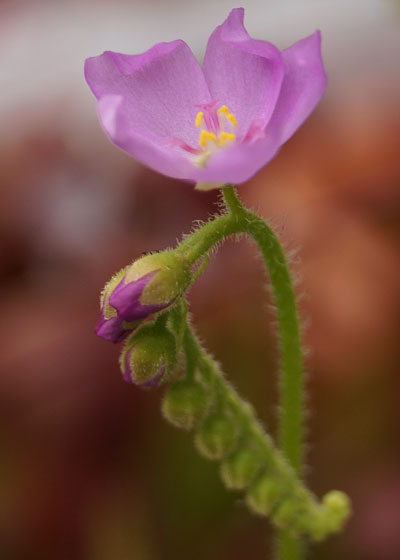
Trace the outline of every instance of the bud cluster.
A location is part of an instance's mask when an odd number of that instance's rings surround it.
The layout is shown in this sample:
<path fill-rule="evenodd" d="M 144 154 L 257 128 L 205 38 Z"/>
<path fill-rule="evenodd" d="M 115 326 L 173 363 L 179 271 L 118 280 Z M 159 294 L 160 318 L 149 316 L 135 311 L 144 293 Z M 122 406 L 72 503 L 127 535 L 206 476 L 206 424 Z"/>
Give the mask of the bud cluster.
<path fill-rule="evenodd" d="M 205 458 L 220 462 L 220 473 L 223 481 L 228 489 L 245 491 L 245 500 L 250 510 L 259 515 L 268 517 L 277 528 L 285 529 L 295 536 L 307 535 L 314 540 L 321 540 L 330 534 L 339 530 L 349 515 L 349 501 L 345 495 L 336 491 L 329 493 L 319 505 L 311 493 L 306 490 L 284 458 L 275 448 L 270 438 L 262 430 L 256 421 L 252 408 L 238 399 L 234 390 L 224 381 L 225 388 L 229 387 L 228 393 L 224 395 L 218 388 L 218 382 L 223 380 L 218 376 L 212 382 L 201 375 L 201 371 L 197 370 L 196 375 L 190 379 L 182 379 L 172 384 L 165 393 L 162 405 L 163 416 L 174 425 L 187 430 L 195 430 L 194 440 L 196 448 Z"/>
<path fill-rule="evenodd" d="M 314 540 L 321 540 L 330 534 L 339 531 L 350 512 L 349 500 L 343 493 L 335 491 L 328 493 L 320 504 L 298 479 L 295 473 L 257 422 L 252 407 L 240 399 L 232 387 L 226 382 L 214 361 L 203 351 L 188 325 L 185 304 L 174 306 L 170 313 L 161 313 L 176 302 L 184 293 L 193 279 L 190 266 L 181 254 L 169 251 L 144 256 L 119 272 L 106 284 L 101 297 L 101 316 L 96 328 L 96 334 L 116 344 L 126 339 L 120 357 L 120 365 L 124 380 L 141 387 L 156 387 L 167 381 L 173 381 L 165 393 L 162 405 L 162 413 L 167 420 L 177 427 L 195 431 L 194 440 L 197 451 L 207 459 L 220 462 L 220 472 L 223 482 L 229 489 L 243 491 L 247 505 L 256 514 L 269 517 L 277 528 L 284 529 L 296 537 L 306 535 Z M 178 381 L 174 376 L 181 346 L 186 359 L 186 376 Z"/>

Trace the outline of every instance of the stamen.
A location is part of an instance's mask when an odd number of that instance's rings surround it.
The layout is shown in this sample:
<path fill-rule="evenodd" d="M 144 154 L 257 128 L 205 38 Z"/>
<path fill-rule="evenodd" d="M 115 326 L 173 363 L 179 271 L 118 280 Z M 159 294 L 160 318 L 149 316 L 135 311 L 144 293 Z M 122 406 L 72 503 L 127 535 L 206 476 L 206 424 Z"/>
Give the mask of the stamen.
<path fill-rule="evenodd" d="M 217 138 L 215 134 L 207 131 L 206 130 L 202 130 L 200 135 L 199 144 L 204 148 L 206 148 L 208 143 L 212 141 L 216 143 Z"/>
<path fill-rule="evenodd" d="M 198 109 L 194 122 L 195 126 L 199 131 L 198 147 L 194 147 L 183 140 L 175 137 L 170 139 L 169 143 L 171 147 L 177 147 L 185 151 L 194 156 L 193 163 L 198 167 L 203 168 L 207 166 L 209 160 L 215 152 L 236 141 L 236 136 L 233 131 L 238 125 L 235 116 L 231 113 L 226 105 L 224 105 L 217 109 L 219 103 L 218 99 L 206 104 L 194 106 Z M 251 141 L 255 135 L 259 134 L 259 130 L 253 126 L 248 132 L 246 139 Z"/>
<path fill-rule="evenodd" d="M 232 141 L 233 141 L 236 139 L 236 135 L 232 133 L 222 132 L 220 135 L 219 141 L 219 145 L 222 146 L 227 142 Z"/>
<path fill-rule="evenodd" d="M 224 105 L 218 109 L 217 113 L 222 117 L 227 119 L 233 126 L 237 127 L 238 125 L 235 116 L 231 113 L 230 112 L 226 105 Z"/>
<path fill-rule="evenodd" d="M 179 138 L 174 137 L 169 140 L 169 145 L 172 147 L 178 147 L 193 155 L 200 155 L 204 152 L 202 150 L 198 148 L 194 148 Z"/>
<path fill-rule="evenodd" d="M 239 126 L 238 125 L 235 117 L 232 113 L 229 113 L 229 115 L 227 117 L 231 124 L 235 127 Z"/>
<path fill-rule="evenodd" d="M 224 114 L 228 117 L 229 113 L 230 114 L 228 109 L 225 104 L 223 106 L 219 108 L 217 112 L 219 115 Z"/>
<path fill-rule="evenodd" d="M 264 132 L 265 124 L 263 120 L 259 119 L 256 119 L 251 122 L 249 129 L 243 139 L 243 143 L 252 143 L 257 140 L 264 138 L 265 134 Z"/>
<path fill-rule="evenodd" d="M 203 121 L 204 113 L 200 111 L 201 112 L 198 112 L 195 120 L 195 124 L 196 128 L 198 128 L 202 125 Z"/>

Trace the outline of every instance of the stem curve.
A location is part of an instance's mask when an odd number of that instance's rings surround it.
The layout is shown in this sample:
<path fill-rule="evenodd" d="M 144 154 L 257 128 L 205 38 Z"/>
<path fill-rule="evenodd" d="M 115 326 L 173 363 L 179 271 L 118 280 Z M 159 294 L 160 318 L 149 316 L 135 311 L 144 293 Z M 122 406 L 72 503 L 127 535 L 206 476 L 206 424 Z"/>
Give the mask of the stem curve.
<path fill-rule="evenodd" d="M 177 251 L 185 255 L 190 264 L 194 263 L 216 244 L 233 235 L 243 233 L 251 237 L 258 247 L 263 257 L 270 280 L 277 313 L 280 355 L 279 374 L 279 388 L 280 412 L 278 442 L 283 455 L 300 479 L 303 474 L 304 446 L 304 386 L 303 363 L 300 328 L 295 295 L 287 259 L 276 235 L 264 220 L 242 206 L 233 186 L 227 185 L 221 190 L 227 211 L 204 225 L 198 230 L 183 240 Z M 303 556 L 303 543 L 284 529 L 279 532 L 276 555 L 279 560 L 300 560 Z"/>

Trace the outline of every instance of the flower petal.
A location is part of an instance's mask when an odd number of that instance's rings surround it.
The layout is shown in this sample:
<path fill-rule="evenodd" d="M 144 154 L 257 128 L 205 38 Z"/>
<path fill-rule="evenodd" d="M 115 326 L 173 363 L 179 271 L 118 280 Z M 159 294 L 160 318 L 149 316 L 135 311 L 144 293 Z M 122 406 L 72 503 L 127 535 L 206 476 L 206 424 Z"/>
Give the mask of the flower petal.
<path fill-rule="evenodd" d="M 194 167 L 183 150 L 173 149 L 168 141 L 163 141 L 159 138 L 155 138 L 145 131 L 137 132 L 132 128 L 126 118 L 126 111 L 123 102 L 123 97 L 116 95 L 108 95 L 101 98 L 98 103 L 98 112 L 100 120 L 104 129 L 114 144 L 118 146 L 143 164 L 165 175 L 180 179 L 190 179 Z"/>
<path fill-rule="evenodd" d="M 287 141 L 310 114 L 320 100 L 324 92 L 327 80 L 321 56 L 321 35 L 318 31 L 312 35 L 296 43 L 282 52 L 285 63 L 285 74 L 277 103 L 269 123 L 264 130 L 264 137 L 250 144 L 242 143 L 217 153 L 209 160 L 207 168 L 198 172 L 198 181 L 202 183 L 230 183 L 239 184 L 251 178 L 275 156 L 283 143 Z"/>
<path fill-rule="evenodd" d="M 221 104 L 225 104 L 235 116 L 239 126 L 238 134 L 244 136 L 254 119 L 262 119 L 265 126 L 270 118 L 275 106 L 281 86 L 284 73 L 284 65 L 281 53 L 278 49 L 268 42 L 251 39 L 243 25 L 244 12 L 243 8 L 232 10 L 225 22 L 214 31 L 209 40 L 204 60 L 204 73 L 213 99 L 218 99 Z"/>
<path fill-rule="evenodd" d="M 189 48 L 183 41 L 178 40 L 170 43 L 160 43 L 142 55 L 124 55 L 108 51 L 97 57 L 87 59 L 85 66 L 85 77 L 91 89 L 99 101 L 99 115 L 103 126 L 113 142 L 144 163 L 167 175 L 185 178 L 187 173 L 181 169 L 187 167 L 187 158 L 177 150 L 172 150 L 169 145 L 171 138 L 176 137 L 189 144 L 197 144 L 199 134 L 194 125 L 197 110 L 195 105 L 209 102 L 211 98 L 204 76 L 200 67 Z"/>
<path fill-rule="evenodd" d="M 272 133 L 260 140 L 257 140 L 253 143 L 240 143 L 214 154 L 209 160 L 206 167 L 202 169 L 196 169 L 194 176 L 196 180 L 200 185 L 201 190 L 207 190 L 227 183 L 238 184 L 245 182 L 253 176 L 273 158 L 280 149 L 280 144 L 275 130 Z"/>
<path fill-rule="evenodd" d="M 285 64 L 285 74 L 279 98 L 270 122 L 266 130 L 266 135 L 273 129 L 279 129 L 280 144 L 286 142 L 306 119 L 314 109 L 321 99 L 326 87 L 327 79 L 323 64 L 321 53 L 321 34 L 318 30 L 312 35 L 297 42 L 282 53 Z"/>

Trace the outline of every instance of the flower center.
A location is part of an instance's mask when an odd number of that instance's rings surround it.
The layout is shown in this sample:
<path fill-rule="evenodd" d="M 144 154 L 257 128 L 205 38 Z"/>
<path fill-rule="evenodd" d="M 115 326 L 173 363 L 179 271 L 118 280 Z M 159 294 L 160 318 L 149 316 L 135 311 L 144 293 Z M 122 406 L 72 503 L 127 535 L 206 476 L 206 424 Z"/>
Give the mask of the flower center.
<path fill-rule="evenodd" d="M 217 102 L 213 102 L 209 104 L 195 107 L 203 109 L 197 113 L 195 121 L 195 127 L 201 129 L 199 140 L 199 145 L 205 149 L 212 147 L 218 148 L 222 147 L 227 143 L 236 141 L 236 136 L 233 131 L 237 126 L 237 122 L 235 117 L 224 104 L 217 110 L 216 108 Z"/>
<path fill-rule="evenodd" d="M 199 147 L 194 147 L 177 138 L 172 138 L 172 145 L 181 148 L 195 156 L 193 163 L 199 167 L 205 167 L 213 152 L 231 145 L 236 141 L 236 135 L 234 132 L 238 125 L 235 117 L 229 110 L 225 104 L 217 109 L 219 101 L 213 101 L 207 104 L 194 106 L 199 109 L 195 119 L 195 125 L 200 131 L 198 143 Z"/>

